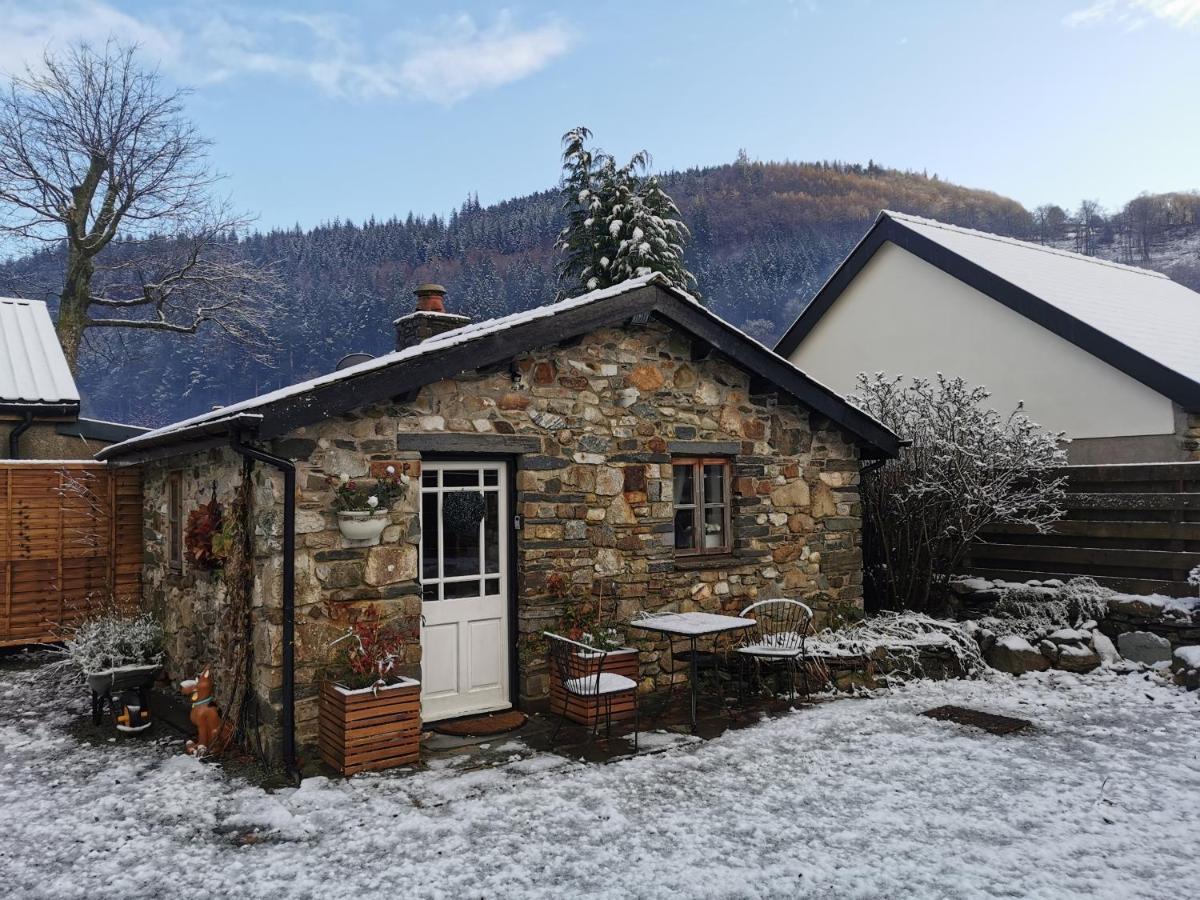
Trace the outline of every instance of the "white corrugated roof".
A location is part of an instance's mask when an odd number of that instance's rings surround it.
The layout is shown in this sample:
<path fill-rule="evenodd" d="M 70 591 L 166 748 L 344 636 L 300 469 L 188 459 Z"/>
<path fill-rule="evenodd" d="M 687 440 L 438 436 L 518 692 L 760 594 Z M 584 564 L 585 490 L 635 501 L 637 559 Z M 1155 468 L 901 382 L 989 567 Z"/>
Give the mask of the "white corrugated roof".
<path fill-rule="evenodd" d="M 46 304 L 40 301 L 16 298 L 0 298 L 0 402 L 35 404 L 78 404 L 80 397 L 55 332 Z"/>
<path fill-rule="evenodd" d="M 892 219 L 1123 344 L 1194 381 L 1200 381 L 1200 295 L 1163 274 L 897 212 L 886 211 L 881 214 Z"/>

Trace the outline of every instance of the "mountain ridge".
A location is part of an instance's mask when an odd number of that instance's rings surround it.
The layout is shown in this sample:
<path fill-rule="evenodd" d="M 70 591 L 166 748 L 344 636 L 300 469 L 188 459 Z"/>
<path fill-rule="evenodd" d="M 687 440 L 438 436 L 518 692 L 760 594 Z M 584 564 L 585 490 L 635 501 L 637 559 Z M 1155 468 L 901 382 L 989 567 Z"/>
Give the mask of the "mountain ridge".
<path fill-rule="evenodd" d="M 310 229 L 272 229 L 235 238 L 242 253 L 276 266 L 287 288 L 285 304 L 271 323 L 276 342 L 269 367 L 211 333 L 186 338 L 150 332 L 94 335 L 79 375 L 87 415 L 156 426 L 331 370 L 343 354 L 358 351 L 378 354 L 392 348 L 391 320 L 412 309 L 412 288 L 426 280 L 447 285 L 449 308 L 478 320 L 546 304 L 556 295 L 554 239 L 563 221 L 556 191 L 547 190 L 485 206 L 470 198 L 449 216 L 393 218 L 356 224 L 338 220 Z M 882 208 L 889 208 L 994 233 L 1057 244 L 1079 240 L 1064 212 L 1054 234 L 1045 235 L 1045 206 L 1031 213 L 1018 202 L 991 191 L 968 188 L 922 173 L 840 162 L 760 163 L 741 158 L 736 162 L 661 175 L 693 233 L 686 260 L 712 310 L 770 346 L 859 239 Z M 54 301 L 61 270 L 58 250 L 52 248 L 0 265 L 0 291 Z M 1195 222 L 1190 220 L 1179 238 L 1173 266 L 1194 266 Z M 1088 231 L 1089 246 L 1098 257 L 1134 244 Z"/>

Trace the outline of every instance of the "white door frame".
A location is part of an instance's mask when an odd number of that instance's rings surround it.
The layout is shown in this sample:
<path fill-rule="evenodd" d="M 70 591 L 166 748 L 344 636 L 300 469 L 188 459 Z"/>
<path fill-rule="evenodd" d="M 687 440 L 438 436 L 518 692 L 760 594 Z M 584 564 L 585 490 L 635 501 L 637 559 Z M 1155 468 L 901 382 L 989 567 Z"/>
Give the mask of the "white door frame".
<path fill-rule="evenodd" d="M 510 551 L 510 502 L 509 461 L 502 459 L 435 459 L 422 462 L 420 510 L 422 531 L 419 565 L 422 587 L 422 715 L 426 722 L 512 708 L 512 628 Z M 486 515 L 479 525 L 479 572 L 447 576 L 445 570 L 443 519 L 445 496 L 480 491 L 490 500 L 494 496 L 497 526 L 493 541 L 486 532 Z M 436 550 L 426 559 L 427 537 L 437 532 Z M 428 507 L 436 511 L 437 522 L 428 522 Z M 436 568 L 427 574 L 427 562 L 432 562 Z M 446 479 L 447 471 L 459 476 Z M 474 484 L 470 484 L 470 472 L 475 474 Z M 476 587 L 475 594 L 461 596 Z"/>

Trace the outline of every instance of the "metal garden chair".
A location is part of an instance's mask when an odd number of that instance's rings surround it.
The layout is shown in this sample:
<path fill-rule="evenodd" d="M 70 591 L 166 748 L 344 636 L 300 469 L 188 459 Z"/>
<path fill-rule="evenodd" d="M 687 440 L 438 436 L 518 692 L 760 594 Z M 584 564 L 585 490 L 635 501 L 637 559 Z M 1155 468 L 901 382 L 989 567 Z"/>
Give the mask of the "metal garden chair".
<path fill-rule="evenodd" d="M 595 711 L 590 740 L 594 740 L 598 729 L 602 708 L 606 724 L 606 736 L 611 737 L 612 704 L 627 697 L 632 700 L 634 715 L 634 751 L 638 750 L 639 713 L 636 681 L 623 675 L 604 670 L 608 651 L 545 631 L 552 670 L 558 678 L 564 694 L 560 718 L 550 741 L 554 744 L 566 718 L 571 696 L 588 702 Z"/>
<path fill-rule="evenodd" d="M 796 674 L 803 673 L 804 693 L 808 693 L 808 679 L 805 661 L 805 641 L 813 619 L 812 609 L 800 601 L 789 599 L 769 599 L 754 603 L 742 610 L 740 617 L 754 619 L 757 624 L 748 634 L 744 642 L 733 649 L 741 664 L 741 677 L 740 684 L 744 686 L 748 670 L 753 668 L 754 674 L 760 676 L 764 668 L 782 669 L 788 677 L 789 700 L 794 699 Z"/>

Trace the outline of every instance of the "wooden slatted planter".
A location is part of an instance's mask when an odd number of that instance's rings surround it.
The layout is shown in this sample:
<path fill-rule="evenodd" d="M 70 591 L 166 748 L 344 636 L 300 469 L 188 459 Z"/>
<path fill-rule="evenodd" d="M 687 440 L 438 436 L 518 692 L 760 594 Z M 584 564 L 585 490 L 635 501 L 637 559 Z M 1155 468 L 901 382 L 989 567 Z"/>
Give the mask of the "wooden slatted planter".
<path fill-rule="evenodd" d="M 551 711 L 555 714 L 561 714 L 565 705 L 567 719 L 588 726 L 595 725 L 598 716 L 602 723 L 604 719 L 604 703 L 602 698 L 585 697 L 567 693 L 558 674 L 553 668 L 550 674 L 550 691 Z M 630 647 L 609 652 L 604 661 L 604 672 L 625 676 L 637 683 L 640 675 L 638 651 Z M 629 693 L 612 698 L 611 714 L 614 721 L 632 718 L 634 714 L 634 698 Z M 596 662 L 587 669 L 593 674 L 596 670 Z"/>
<path fill-rule="evenodd" d="M 323 761 L 343 775 L 351 775 L 362 771 L 386 769 L 419 761 L 421 727 L 420 682 L 410 679 L 374 690 L 370 688 L 352 690 L 327 682 L 322 685 L 319 708 L 319 752 Z"/>

